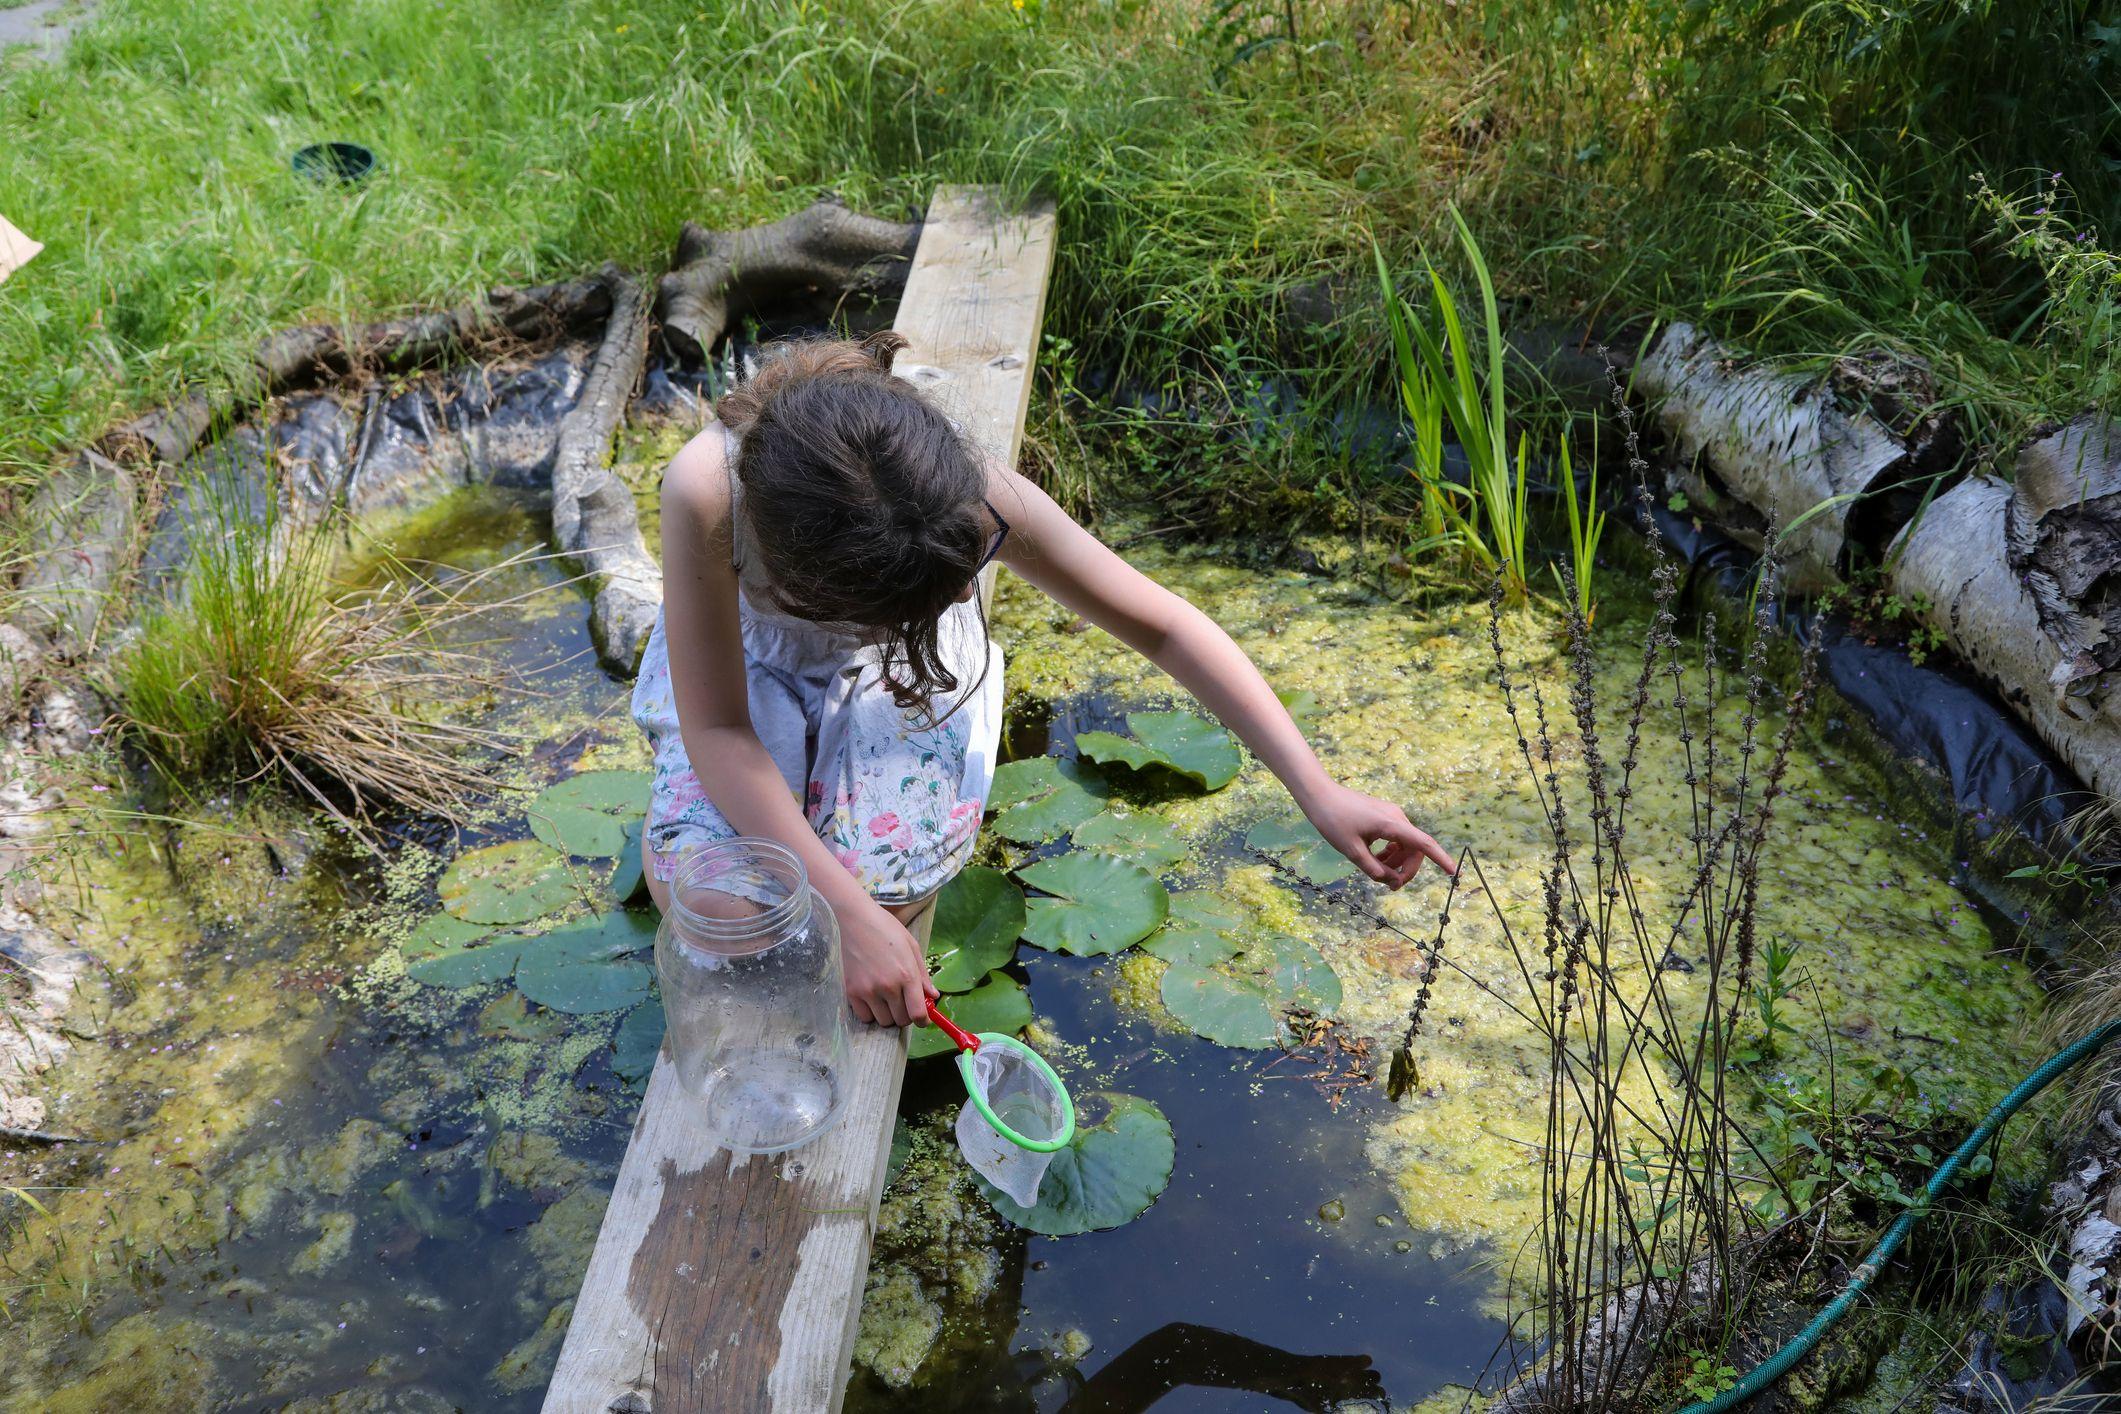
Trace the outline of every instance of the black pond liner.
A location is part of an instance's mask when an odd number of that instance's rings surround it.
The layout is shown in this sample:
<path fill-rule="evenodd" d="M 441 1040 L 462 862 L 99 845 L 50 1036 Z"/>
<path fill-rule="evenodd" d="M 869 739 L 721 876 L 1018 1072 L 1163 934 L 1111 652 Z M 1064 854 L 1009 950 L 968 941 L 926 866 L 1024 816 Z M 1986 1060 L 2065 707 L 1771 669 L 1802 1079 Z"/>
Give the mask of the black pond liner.
<path fill-rule="evenodd" d="M 302 147 L 290 159 L 291 171 L 320 185 L 335 182 L 345 185 L 356 184 L 371 175 L 377 166 L 376 156 L 370 148 L 351 142 L 334 141 Z"/>

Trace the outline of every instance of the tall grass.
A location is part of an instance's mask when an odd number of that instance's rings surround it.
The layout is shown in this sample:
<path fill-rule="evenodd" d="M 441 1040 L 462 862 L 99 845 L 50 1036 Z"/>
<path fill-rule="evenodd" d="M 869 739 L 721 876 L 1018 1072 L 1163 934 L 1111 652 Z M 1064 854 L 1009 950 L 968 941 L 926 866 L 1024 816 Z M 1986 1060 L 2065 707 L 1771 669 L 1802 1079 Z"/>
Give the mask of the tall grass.
<path fill-rule="evenodd" d="M 48 249 L 0 289 L 0 487 L 35 482 L 54 453 L 192 382 L 236 376 L 261 333 L 291 322 L 453 301 L 486 285 L 571 274 L 605 258 L 653 269 L 684 218 L 728 226 L 782 214 L 828 187 L 876 209 L 917 209 L 936 180 L 995 182 L 1056 197 L 1062 234 L 1047 328 L 1073 342 L 1085 367 L 1153 384 L 1196 367 L 1220 343 L 1250 346 L 1327 398 L 1382 392 L 1366 298 L 1340 332 L 1310 328 L 1291 291 L 1348 291 L 1375 232 L 1396 265 L 1449 240 L 1454 199 L 1493 260 L 1498 298 L 1566 319 L 1715 308 L 1723 329 L 1770 352 L 1821 353 L 1876 333 L 1939 359 L 1948 389 L 2000 428 L 2083 399 L 2051 346 L 2020 353 L 2011 337 L 2047 309 L 2040 271 L 2007 249 L 1969 194 L 1975 170 L 2015 201 L 2031 170 L 2062 172 L 2089 229 L 2111 229 L 2121 202 L 2104 161 L 2117 142 L 2110 53 L 2088 0 L 2039 7 L 1991 0 L 1787 7 L 1756 0 L 1508 0 L 1484 6 L 1409 6 L 1386 0 L 1243 6 L 1237 50 L 1186 0 L 1055 0 L 1018 9 L 1002 0 L 612 0 L 529 8 L 509 0 L 386 0 L 323 8 L 300 0 L 107 0 L 59 64 L 0 72 L 0 208 Z M 359 139 L 380 152 L 381 171 L 352 190 L 306 186 L 287 171 L 289 152 L 319 138 Z M 1842 232 L 1815 242 L 1797 217 L 1816 207 Z M 1850 199 L 1821 207 L 1821 182 Z"/>
<path fill-rule="evenodd" d="M 499 742 L 458 715 L 491 686 L 491 675 L 473 655 L 446 647 L 447 632 L 499 606 L 429 591 L 415 579 L 394 579 L 373 590 L 349 593 L 331 580 L 332 546 L 327 536 L 286 522 L 270 497 L 262 517 L 230 476 L 202 478 L 192 502 L 191 563 L 178 592 L 147 615 L 137 636 L 114 660 L 110 677 L 124 738 L 150 759 L 173 788 L 184 791 L 203 779 L 271 780 L 294 788 L 356 829 L 386 805 L 454 820 L 491 785 L 480 759 Z"/>

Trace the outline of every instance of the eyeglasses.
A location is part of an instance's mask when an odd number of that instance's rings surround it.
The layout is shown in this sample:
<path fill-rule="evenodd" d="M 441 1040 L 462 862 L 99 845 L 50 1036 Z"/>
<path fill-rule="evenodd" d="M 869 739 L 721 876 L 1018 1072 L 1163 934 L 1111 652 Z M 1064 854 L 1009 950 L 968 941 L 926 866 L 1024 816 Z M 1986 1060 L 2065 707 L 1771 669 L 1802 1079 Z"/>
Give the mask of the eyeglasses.
<path fill-rule="evenodd" d="M 989 501 L 982 497 L 982 503 L 993 518 L 997 527 L 993 537 L 975 568 L 975 577 L 999 556 L 1010 530 L 1009 524 Z"/>

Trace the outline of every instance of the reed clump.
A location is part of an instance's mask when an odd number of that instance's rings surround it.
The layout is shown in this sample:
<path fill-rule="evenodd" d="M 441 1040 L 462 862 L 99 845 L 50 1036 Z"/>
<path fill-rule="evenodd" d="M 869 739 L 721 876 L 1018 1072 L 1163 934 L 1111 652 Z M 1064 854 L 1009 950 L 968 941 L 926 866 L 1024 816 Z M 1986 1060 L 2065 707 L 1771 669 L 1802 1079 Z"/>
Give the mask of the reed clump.
<path fill-rule="evenodd" d="M 485 764 L 502 739 L 468 719 L 499 685 L 489 664 L 462 646 L 472 625 L 508 604 L 476 598 L 476 582 L 496 569 L 458 580 L 447 589 L 416 573 L 392 573 L 359 590 L 334 582 L 332 540 L 314 528 L 294 526 L 272 505 L 257 515 L 222 477 L 203 481 L 188 573 L 170 596 L 146 615 L 135 639 L 115 656 L 108 678 L 121 735 L 179 792 L 203 779 L 285 783 L 357 830 L 386 807 L 456 822 L 494 784 Z"/>

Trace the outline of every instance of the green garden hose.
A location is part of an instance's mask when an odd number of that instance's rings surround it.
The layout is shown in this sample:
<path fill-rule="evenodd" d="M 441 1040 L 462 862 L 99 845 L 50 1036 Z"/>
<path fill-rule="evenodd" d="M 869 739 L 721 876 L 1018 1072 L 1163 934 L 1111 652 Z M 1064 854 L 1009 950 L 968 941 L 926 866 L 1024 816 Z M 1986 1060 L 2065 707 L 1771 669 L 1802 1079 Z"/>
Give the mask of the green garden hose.
<path fill-rule="evenodd" d="M 1678 1414 L 1723 1414 L 1763 1391 L 1805 1357 L 1844 1316 L 1899 1247 L 1909 1231 L 1944 1191 L 1961 1168 L 1978 1153 L 2016 1112 L 2051 1083 L 2121 1035 L 2121 1020 L 2116 1020 L 2083 1037 L 2045 1061 L 1997 1104 L 1959 1147 L 1934 1172 L 1918 1201 L 1899 1216 L 1867 1258 L 1856 1268 L 1846 1287 L 1790 1342 L 1740 1379 L 1732 1388 L 1708 1400 L 1688 1404 Z"/>

